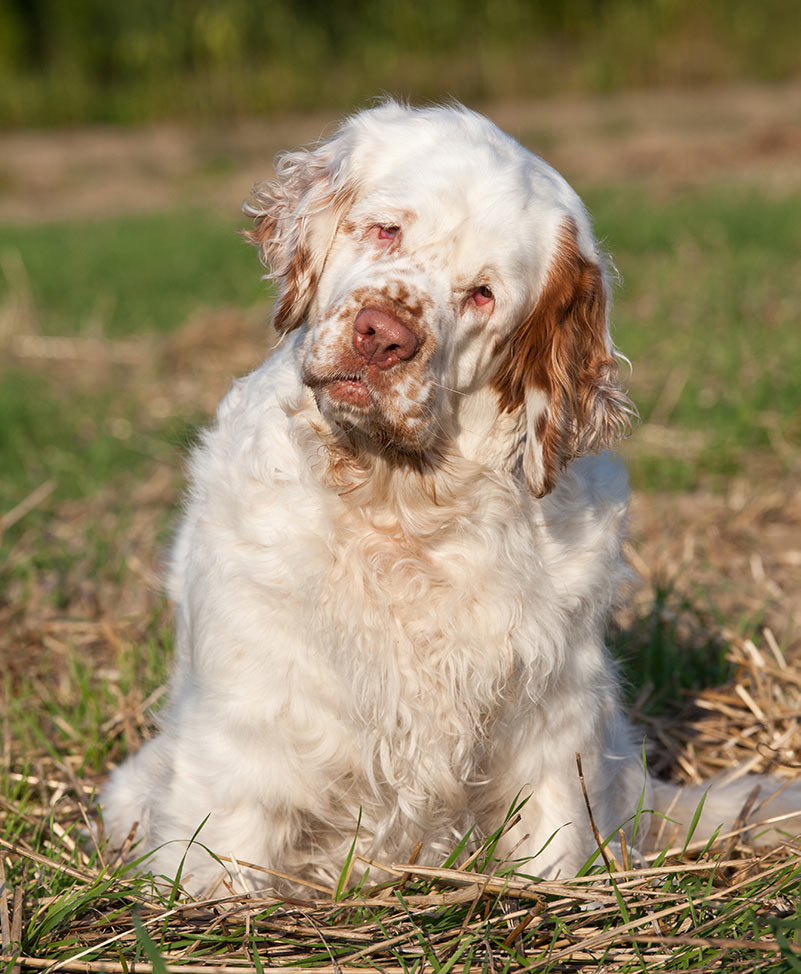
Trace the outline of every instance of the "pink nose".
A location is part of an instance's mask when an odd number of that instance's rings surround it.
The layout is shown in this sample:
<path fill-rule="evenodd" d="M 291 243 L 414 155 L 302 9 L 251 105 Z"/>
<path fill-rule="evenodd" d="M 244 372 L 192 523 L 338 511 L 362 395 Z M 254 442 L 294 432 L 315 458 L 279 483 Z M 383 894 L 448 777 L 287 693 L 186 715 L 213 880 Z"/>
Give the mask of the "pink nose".
<path fill-rule="evenodd" d="M 405 361 L 413 357 L 418 348 L 419 342 L 414 333 L 395 317 L 377 308 L 365 307 L 360 310 L 355 319 L 353 343 L 354 349 L 371 365 L 383 370 L 387 369 L 401 361 Z"/>

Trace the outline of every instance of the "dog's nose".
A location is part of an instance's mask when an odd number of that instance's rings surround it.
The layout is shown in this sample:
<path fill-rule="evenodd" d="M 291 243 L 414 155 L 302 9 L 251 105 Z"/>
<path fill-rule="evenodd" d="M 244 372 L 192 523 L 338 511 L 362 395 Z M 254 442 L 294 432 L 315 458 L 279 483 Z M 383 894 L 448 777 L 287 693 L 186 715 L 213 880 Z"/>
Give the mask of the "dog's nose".
<path fill-rule="evenodd" d="M 365 307 L 360 310 L 355 319 L 353 343 L 354 349 L 370 364 L 384 370 L 389 368 L 401 361 L 405 361 L 413 357 L 420 345 L 414 333 L 399 320 L 393 316 L 377 308 Z"/>

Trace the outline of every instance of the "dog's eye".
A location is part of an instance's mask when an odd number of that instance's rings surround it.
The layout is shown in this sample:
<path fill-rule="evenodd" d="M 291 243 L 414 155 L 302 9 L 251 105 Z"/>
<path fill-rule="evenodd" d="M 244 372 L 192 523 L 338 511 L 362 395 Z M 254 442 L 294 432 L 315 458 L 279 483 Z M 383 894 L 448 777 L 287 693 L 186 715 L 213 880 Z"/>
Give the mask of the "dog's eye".
<path fill-rule="evenodd" d="M 389 249 L 393 244 L 397 244 L 401 237 L 401 229 L 399 225 L 388 223 L 376 223 L 369 226 L 364 234 L 364 238 L 384 249 Z"/>
<path fill-rule="evenodd" d="M 490 287 L 483 285 L 474 291 L 472 296 L 473 300 L 478 307 L 487 307 L 490 303 L 494 302 L 494 294 Z"/>

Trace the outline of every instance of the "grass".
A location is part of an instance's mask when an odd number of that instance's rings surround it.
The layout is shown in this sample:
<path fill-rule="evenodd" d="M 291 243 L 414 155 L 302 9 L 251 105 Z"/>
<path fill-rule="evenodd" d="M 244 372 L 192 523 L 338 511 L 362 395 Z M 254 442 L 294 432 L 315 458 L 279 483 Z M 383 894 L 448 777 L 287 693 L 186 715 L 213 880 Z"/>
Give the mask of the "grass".
<path fill-rule="evenodd" d="M 389 971 L 504 971 L 524 969 L 539 971 L 691 971 L 717 964 L 727 971 L 792 971 L 801 932 L 798 912 L 801 864 L 797 851 L 783 849 L 759 856 L 730 848 L 699 856 L 659 855 L 633 869 L 619 863 L 607 866 L 589 863 L 576 880 L 542 882 L 528 875 L 526 863 L 500 863 L 493 858 L 494 835 L 460 867 L 449 861 L 439 867 L 373 865 L 369 880 L 350 890 L 342 880 L 325 901 L 300 894 L 285 903 L 266 891 L 249 894 L 237 893 L 235 869 L 228 889 L 210 901 L 197 901 L 179 896 L 169 880 L 136 875 L 105 860 L 101 850 L 89 848 L 78 832 L 90 813 L 91 791 L 73 773 L 68 787 L 58 780 L 61 764 L 71 765 L 63 748 L 8 776 L 1 846 L 5 851 L 7 888 L 24 891 L 24 899 L 0 906 L 10 932 L 18 916 L 25 915 L 5 955 L 10 966 L 18 955 L 26 968 L 77 971 L 163 971 L 167 968 L 209 974 L 218 969 L 261 972 L 265 966 L 288 966 L 333 971 L 356 968 Z M 32 820 L 41 823 L 38 836 L 30 828 Z"/>
<path fill-rule="evenodd" d="M 726 971 L 791 971 L 801 926 L 797 912 L 801 859 L 786 849 L 758 857 L 725 851 L 682 862 L 661 855 L 638 867 L 588 865 L 576 880 L 541 882 L 527 875 L 526 864 L 502 864 L 493 859 L 494 835 L 458 868 L 450 861 L 439 867 L 373 865 L 373 876 L 356 888 L 332 890 L 326 903 L 300 895 L 285 903 L 268 893 L 240 894 L 231 887 L 209 902 L 185 899 L 164 879 L 139 876 L 105 861 L 100 849 L 89 850 L 77 832 L 90 813 L 90 793 L 75 780 L 67 790 L 55 781 L 63 752 L 9 775 L 2 846 L 8 853 L 5 880 L 9 888 L 25 890 L 25 900 L 5 912 L 9 931 L 24 904 L 27 923 L 16 932 L 23 965 L 32 968 L 115 971 L 180 969 L 211 974 L 214 969 L 261 971 L 262 967 L 286 965 L 330 971 L 355 967 L 393 971 L 506 970 L 566 971 L 590 969 L 690 971 L 699 964 L 724 963 Z M 31 837 L 30 819 L 42 821 L 41 835 Z M 41 804 L 58 803 L 50 821 Z"/>
<path fill-rule="evenodd" d="M 100 329 L 105 336 L 118 337 L 171 330 L 201 309 L 225 305 L 249 306 L 264 294 L 252 248 L 236 236 L 236 230 L 246 225 L 244 217 L 238 226 L 199 212 L 154 214 L 31 226 L 0 226 L 0 266 L 4 272 L 6 301 L 11 288 L 22 301 L 30 297 L 35 305 L 38 330 L 47 335 L 91 333 Z"/>
<path fill-rule="evenodd" d="M 114 409 L 114 400 L 110 389 L 103 394 L 83 394 L 66 398 L 43 376 L 24 369 L 5 372 L 0 393 L 0 413 L 4 418 L 0 433 L 0 448 L 6 473 L 0 489 L 0 496 L 5 506 L 34 489 L 37 484 L 51 478 L 60 484 L 59 497 L 79 497 L 97 491 L 121 470 L 136 471 L 145 455 L 137 449 L 135 437 L 125 435 L 129 428 L 121 424 L 130 419 Z"/>
<path fill-rule="evenodd" d="M 632 389 L 643 419 L 651 428 L 632 467 L 636 486 L 691 490 L 706 476 L 731 477 L 755 451 L 775 448 L 776 444 L 797 442 L 801 434 L 801 414 L 788 404 L 801 401 L 801 337 L 796 324 L 801 318 L 801 296 L 794 284 L 801 269 L 801 196 L 770 199 L 750 191 L 700 191 L 662 202 L 634 194 L 601 193 L 590 200 L 599 233 L 608 243 L 624 276 L 614 318 L 616 339 L 633 363 Z M 677 455 L 672 430 L 685 432 Z"/>
<path fill-rule="evenodd" d="M 650 688 L 647 700 L 648 713 L 662 713 L 681 706 L 687 694 L 701 688 L 721 685 L 731 676 L 726 643 L 719 635 L 721 623 L 697 601 L 668 585 L 656 583 L 646 610 L 639 616 L 627 619 L 625 626 L 614 626 L 609 637 L 610 648 L 621 664 L 625 676 L 624 685 L 630 704 L 641 698 L 645 688 Z"/>
<path fill-rule="evenodd" d="M 86 839 L 94 792 L 109 768 L 150 736 L 172 646 L 171 618 L 157 580 L 180 490 L 181 453 L 230 380 L 258 362 L 264 351 L 264 290 L 255 256 L 223 221 L 183 212 L 0 229 L 5 280 L 0 291 L 0 334 L 9 362 L 0 366 L 0 885 L 1 952 L 9 969 L 143 971 L 261 970 L 275 964 L 332 971 L 353 966 L 390 971 L 683 971 L 709 969 L 778 972 L 797 970 L 801 928 L 801 862 L 796 845 L 759 855 L 738 835 L 714 852 L 696 848 L 652 860 L 647 869 L 606 868 L 599 859 L 581 879 L 543 884 L 493 859 L 488 847 L 467 867 L 374 866 L 362 888 L 332 890 L 328 899 L 279 902 L 268 893 L 246 897 L 233 886 L 215 901 L 194 903 L 165 882 L 127 872 Z M 791 775 L 801 707 L 798 665 L 782 656 L 775 606 L 757 604 L 744 613 L 743 587 L 724 597 L 711 582 L 700 590 L 683 584 L 687 561 L 722 578 L 734 561 L 724 545 L 731 522 L 756 525 L 761 538 L 792 499 L 793 444 L 801 434 L 801 337 L 798 332 L 801 199 L 702 189 L 663 200 L 631 189 L 611 188 L 589 194 L 597 227 L 624 273 L 615 309 L 617 341 L 635 363 L 631 387 L 646 422 L 626 450 L 634 482 L 665 509 L 692 488 L 707 498 L 731 491 L 731 478 L 768 470 L 782 496 L 770 506 L 715 506 L 713 514 L 693 513 L 702 536 L 718 540 L 661 564 L 614 635 L 634 711 L 658 747 L 648 760 L 658 771 L 708 776 L 740 759 Z M 672 553 L 673 523 L 658 523 L 656 545 Z"/>

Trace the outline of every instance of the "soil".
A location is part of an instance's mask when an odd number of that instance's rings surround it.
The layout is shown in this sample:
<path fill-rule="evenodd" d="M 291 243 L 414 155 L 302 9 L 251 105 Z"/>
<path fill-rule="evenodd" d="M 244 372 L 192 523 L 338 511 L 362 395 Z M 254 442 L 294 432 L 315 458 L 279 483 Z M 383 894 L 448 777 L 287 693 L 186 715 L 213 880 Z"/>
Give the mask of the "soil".
<path fill-rule="evenodd" d="M 578 186 L 638 182 L 656 192 L 668 193 L 709 181 L 754 183 L 777 194 L 801 189 L 801 80 L 779 86 L 744 85 L 688 90 L 658 90 L 589 97 L 568 97 L 537 101 L 493 103 L 477 106 L 501 126 L 544 157 Z M 164 123 L 139 129 L 97 128 L 3 133 L 0 160 L 0 220 L 28 222 L 156 210 L 177 205 L 205 205 L 235 217 L 254 183 L 269 176 L 275 154 L 315 140 L 331 132 L 337 121 L 330 115 L 307 115 L 300 117 L 266 118 L 197 127 Z"/>

